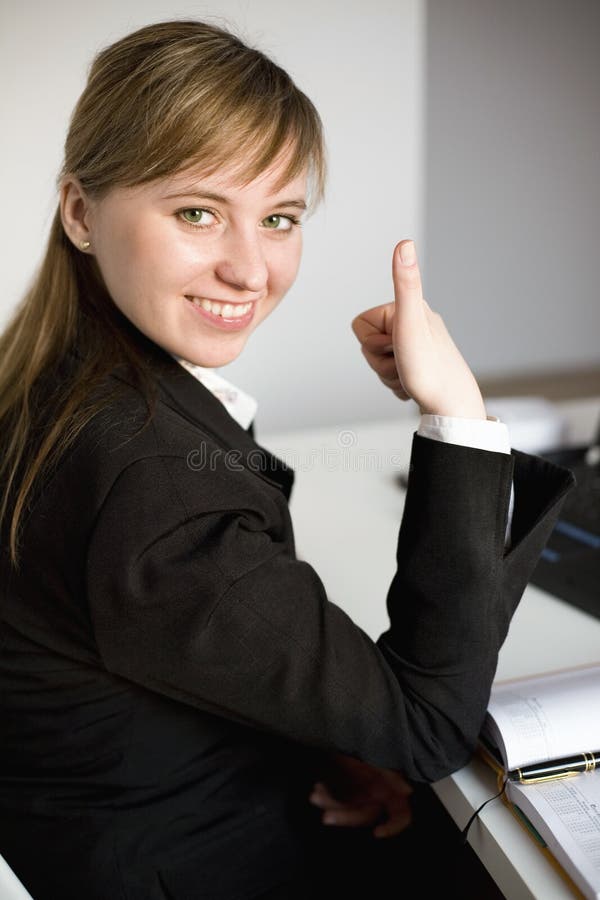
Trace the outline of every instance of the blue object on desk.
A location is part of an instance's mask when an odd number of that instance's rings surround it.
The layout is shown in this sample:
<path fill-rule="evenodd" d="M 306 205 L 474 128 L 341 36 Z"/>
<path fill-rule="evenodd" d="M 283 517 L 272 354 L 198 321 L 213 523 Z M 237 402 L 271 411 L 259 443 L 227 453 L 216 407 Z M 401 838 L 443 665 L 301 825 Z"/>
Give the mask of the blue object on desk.
<path fill-rule="evenodd" d="M 554 462 L 570 468 L 575 475 L 577 483 L 564 502 L 559 518 L 531 578 L 530 583 L 600 619 L 600 421 L 591 445 L 574 448 L 559 449 L 542 455 Z"/>

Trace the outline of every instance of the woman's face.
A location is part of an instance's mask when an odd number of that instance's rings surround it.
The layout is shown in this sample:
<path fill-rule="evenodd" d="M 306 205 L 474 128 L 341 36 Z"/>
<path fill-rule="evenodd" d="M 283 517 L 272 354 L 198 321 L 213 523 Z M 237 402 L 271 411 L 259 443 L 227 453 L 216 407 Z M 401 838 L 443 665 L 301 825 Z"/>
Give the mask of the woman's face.
<path fill-rule="evenodd" d="M 145 335 L 171 353 L 203 367 L 225 366 L 239 355 L 253 330 L 272 312 L 294 282 L 300 262 L 302 247 L 301 227 L 297 222 L 305 207 L 306 172 L 289 182 L 282 191 L 273 190 L 283 166 L 283 158 L 245 187 L 236 186 L 230 169 L 206 178 L 191 170 L 181 171 L 174 176 L 133 188 L 115 188 L 91 205 L 86 220 L 90 243 L 108 290 L 117 306 Z"/>

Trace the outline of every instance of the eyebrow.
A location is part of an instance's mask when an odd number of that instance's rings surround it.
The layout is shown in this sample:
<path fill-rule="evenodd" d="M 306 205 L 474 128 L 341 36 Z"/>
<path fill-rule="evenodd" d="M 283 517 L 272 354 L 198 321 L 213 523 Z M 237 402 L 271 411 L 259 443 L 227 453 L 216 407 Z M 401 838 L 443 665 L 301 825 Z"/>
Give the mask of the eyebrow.
<path fill-rule="evenodd" d="M 163 199 L 172 199 L 180 197 L 194 196 L 203 198 L 226 204 L 230 204 L 231 200 L 226 196 L 204 189 L 199 190 L 190 187 L 190 189 L 167 194 Z M 302 199 L 281 199 L 283 200 L 274 201 L 272 205 L 280 207 L 292 207 L 307 210 L 307 203 Z"/>

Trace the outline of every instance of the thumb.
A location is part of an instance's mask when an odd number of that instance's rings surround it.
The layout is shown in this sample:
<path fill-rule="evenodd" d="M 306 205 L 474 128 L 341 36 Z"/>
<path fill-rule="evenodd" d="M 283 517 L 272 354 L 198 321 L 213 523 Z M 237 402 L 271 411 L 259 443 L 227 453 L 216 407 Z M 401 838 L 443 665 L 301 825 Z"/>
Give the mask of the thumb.
<path fill-rule="evenodd" d="M 424 301 L 420 271 L 413 240 L 404 240 L 395 246 L 392 263 L 392 271 L 395 299 L 395 323 L 409 329 L 416 319 L 421 319 L 424 314 Z"/>

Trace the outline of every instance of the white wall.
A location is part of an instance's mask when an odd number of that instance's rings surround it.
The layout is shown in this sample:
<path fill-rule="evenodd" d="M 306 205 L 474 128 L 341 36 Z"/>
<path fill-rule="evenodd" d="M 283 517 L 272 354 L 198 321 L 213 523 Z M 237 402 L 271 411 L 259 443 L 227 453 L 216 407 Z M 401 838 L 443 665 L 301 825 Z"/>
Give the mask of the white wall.
<path fill-rule="evenodd" d="M 426 111 L 427 155 L 425 177 L 426 270 L 430 304 L 440 311 L 459 346 L 479 376 L 580 368 L 600 363 L 600 2 L 589 0 L 429 0 L 427 16 L 427 94 Z"/>
<path fill-rule="evenodd" d="M 189 16 L 229 24 L 286 68 L 319 109 L 325 125 L 332 171 L 325 205 L 305 226 L 305 252 L 299 278 L 283 303 L 254 335 L 240 358 L 220 372 L 259 398 L 258 432 L 406 413 L 410 409 L 393 398 L 366 365 L 349 322 L 361 310 L 392 299 L 391 256 L 395 242 L 411 236 L 422 250 L 422 139 L 424 6 L 422 0 L 375 0 L 368 4 L 355 0 L 305 0 L 301 3 L 285 3 L 278 0 L 220 0 L 183 3 L 154 0 L 110 0 L 82 5 L 71 0 L 54 0 L 50 3 L 4 0 L 0 11 L 0 119 L 4 127 L 0 163 L 4 184 L 0 236 L 4 290 L 0 304 L 2 321 L 19 299 L 41 255 L 56 202 L 55 182 L 70 112 L 83 87 L 88 64 L 96 51 L 125 33 L 152 21 Z"/>
<path fill-rule="evenodd" d="M 416 238 L 427 300 L 443 315 L 457 343 L 478 376 L 578 367 L 600 362 L 599 239 L 600 228 L 600 3 L 592 0 L 406 0 L 338 0 L 285 4 L 277 0 L 218 0 L 183 4 L 166 0 L 107 1 L 83 7 L 71 0 L 49 3 L 3 0 L 0 10 L 0 121 L 4 124 L 0 161 L 4 184 L 0 237 L 4 291 L 0 300 L 0 321 L 14 307 L 40 257 L 56 201 L 54 186 L 70 111 L 84 84 L 86 69 L 95 51 L 130 30 L 151 21 L 188 15 L 228 22 L 285 66 L 318 106 L 325 123 L 332 171 L 325 205 L 305 226 L 305 254 L 299 277 L 285 301 L 254 335 L 240 358 L 221 372 L 259 397 L 258 426 L 261 432 L 415 412 L 413 404 L 401 405 L 383 389 L 360 355 L 349 322 L 358 311 L 392 298 L 390 261 L 393 244 L 406 237 Z"/>

